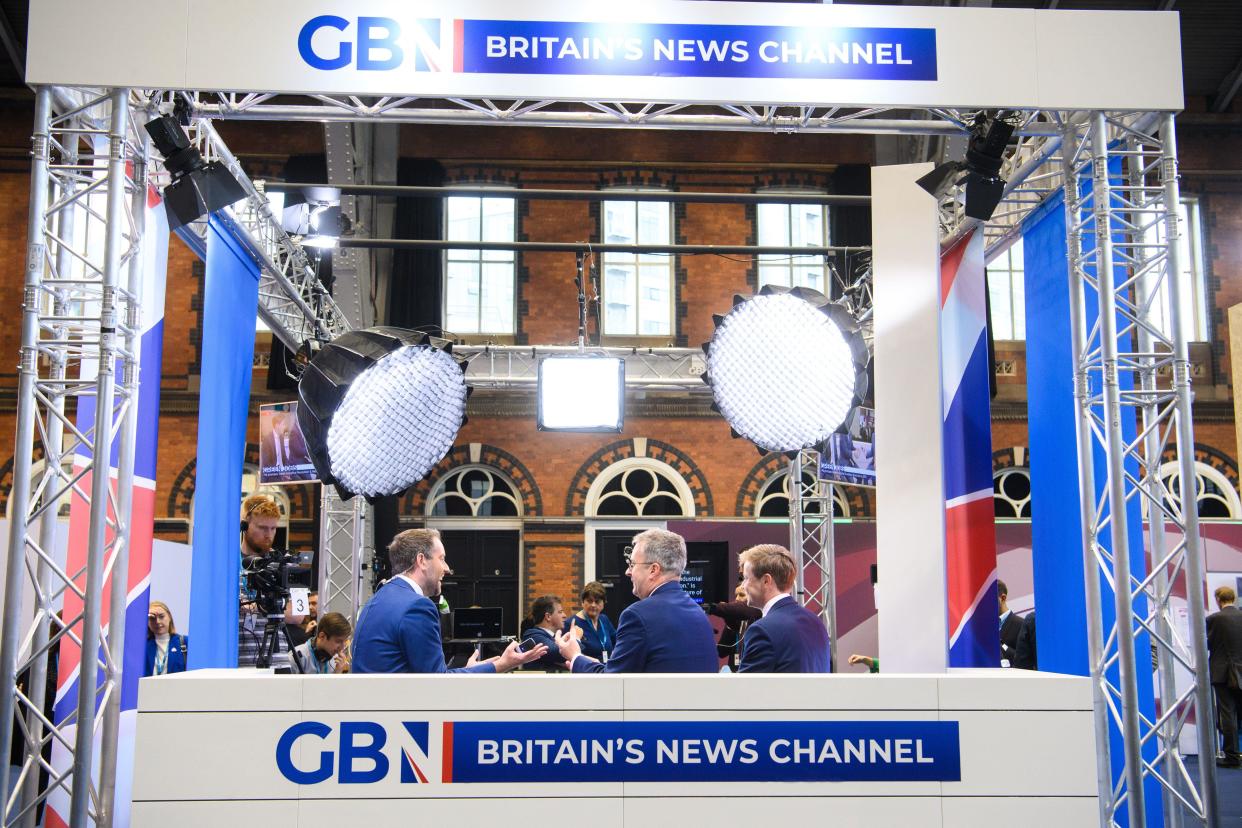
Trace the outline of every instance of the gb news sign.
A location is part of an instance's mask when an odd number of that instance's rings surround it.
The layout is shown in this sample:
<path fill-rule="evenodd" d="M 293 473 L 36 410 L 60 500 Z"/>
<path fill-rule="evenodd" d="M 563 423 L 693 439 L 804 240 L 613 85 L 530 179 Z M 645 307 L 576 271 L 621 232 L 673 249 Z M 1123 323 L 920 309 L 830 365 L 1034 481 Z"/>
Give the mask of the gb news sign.
<path fill-rule="evenodd" d="M 537 783 L 694 782 L 877 782 L 956 781 L 961 780 L 959 726 L 954 721 L 646 721 L 464 721 L 433 724 L 424 720 L 385 725 L 374 721 L 300 722 L 285 730 L 275 746 L 275 761 L 283 777 L 299 785 L 396 783 L 403 784 Z"/>
<path fill-rule="evenodd" d="M 809 27 L 675 23 L 618 23 L 562 21 L 319 15 L 306 20 L 297 33 L 297 53 L 306 67 L 328 73 L 348 69 L 372 72 L 408 71 L 476 75 L 631 76 L 678 78 L 832 79 L 844 80 L 937 81 L 936 29 L 930 28 L 866 27 Z"/>

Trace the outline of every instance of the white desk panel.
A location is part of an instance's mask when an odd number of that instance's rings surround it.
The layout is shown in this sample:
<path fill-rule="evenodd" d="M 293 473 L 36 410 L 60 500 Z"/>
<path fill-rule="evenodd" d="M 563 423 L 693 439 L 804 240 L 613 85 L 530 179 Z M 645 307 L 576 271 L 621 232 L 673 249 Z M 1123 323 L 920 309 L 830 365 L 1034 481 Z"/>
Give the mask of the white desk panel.
<path fill-rule="evenodd" d="M 260 818 L 265 824 L 319 827 L 328 819 L 375 828 L 425 822 L 547 826 L 547 820 L 589 813 L 592 825 L 651 827 L 721 821 L 821 818 L 830 812 L 835 828 L 870 825 L 948 826 L 970 828 L 992 826 L 996 812 L 1046 815 L 1028 824 L 1086 825 L 1096 808 L 1089 680 L 984 670 L 941 675 L 735 676 L 277 676 L 254 671 L 204 671 L 141 681 L 134 784 L 133 825 L 217 826 Z M 927 738 L 933 762 L 919 767 L 880 759 L 819 766 L 812 758 L 781 765 L 776 740 L 788 736 L 765 722 L 790 722 L 789 739 Z M 655 762 L 657 742 L 705 745 L 746 738 L 757 739 L 759 764 L 731 760 Z M 528 746 L 541 739 L 555 747 L 615 743 L 614 757 L 543 763 L 526 746 L 501 763 L 492 759 L 503 744 Z M 1025 746 L 998 759 L 997 733 L 1022 733 Z M 627 764 L 623 743 L 639 736 L 650 758 Z M 960 782 L 944 762 L 954 749 L 960 757 Z M 957 722 L 956 743 L 942 725 Z M 855 722 L 876 722 L 876 728 L 850 729 Z M 798 772 L 818 779 L 792 781 Z"/>

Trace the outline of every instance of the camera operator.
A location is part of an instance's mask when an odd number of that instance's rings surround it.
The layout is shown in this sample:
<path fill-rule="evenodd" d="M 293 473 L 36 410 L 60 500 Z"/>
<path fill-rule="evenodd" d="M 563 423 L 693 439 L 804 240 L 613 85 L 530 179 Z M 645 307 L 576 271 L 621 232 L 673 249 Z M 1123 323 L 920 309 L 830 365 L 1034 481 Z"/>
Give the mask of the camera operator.
<path fill-rule="evenodd" d="M 270 561 L 278 559 L 281 553 L 273 549 L 281 513 L 274 499 L 267 495 L 255 494 L 246 498 L 242 505 L 239 578 L 240 586 L 239 604 L 238 667 L 255 667 L 267 623 L 267 614 L 259 604 L 259 596 L 250 576 L 254 570 L 261 569 Z M 288 649 L 283 636 L 277 636 L 278 653 L 287 653 Z M 286 608 L 285 622 L 293 621 Z"/>
<path fill-rule="evenodd" d="M 342 673 L 347 672 L 348 662 L 342 655 L 353 629 L 348 619 L 342 613 L 328 612 L 319 620 L 315 637 L 294 648 L 288 659 L 292 673 L 317 674 Z"/>

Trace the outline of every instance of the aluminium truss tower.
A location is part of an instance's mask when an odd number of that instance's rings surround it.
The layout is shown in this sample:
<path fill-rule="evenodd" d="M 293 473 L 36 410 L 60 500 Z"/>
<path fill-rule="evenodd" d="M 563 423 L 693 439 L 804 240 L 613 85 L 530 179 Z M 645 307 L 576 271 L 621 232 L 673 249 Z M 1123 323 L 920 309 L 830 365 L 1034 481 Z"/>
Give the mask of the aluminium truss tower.
<path fill-rule="evenodd" d="M 132 214 L 145 206 L 145 143 L 131 117 L 126 89 L 83 95 L 42 87 L 37 91 L 14 461 L 3 636 L 0 646 L 0 740 L 16 736 L 26 747 L 20 774 L 12 791 L 4 779 L 0 823 L 34 825 L 37 806 L 58 790 L 69 794 L 68 818 L 72 826 L 110 825 L 124 634 L 124 586 L 115 591 L 109 628 L 103 624 L 104 581 L 125 584 L 129 551 L 129 512 L 137 402 L 139 298 L 135 292 L 143 222 Z M 80 670 L 75 714 L 53 722 L 43 712 L 49 653 L 68 642 L 78 646 L 89 669 Z M 88 507 L 86 565 L 69 570 L 55 559 L 57 511 L 69 498 Z M 120 474 L 115 491 L 110 484 L 110 447 L 119 436 Z M 41 755 L 49 744 L 70 757 L 58 772 Z M 101 735 L 101 784 L 92 781 L 93 740 Z M 56 609 L 67 596 L 76 596 L 82 609 L 58 620 Z M 73 420 L 87 399 L 95 404 L 93 424 Z M 23 613 L 23 596 L 33 594 L 33 617 Z M 36 448 L 42 449 L 42 469 L 35 466 Z M 49 773 L 46 785 L 40 783 L 40 771 Z"/>
<path fill-rule="evenodd" d="M 1180 826 L 1185 815 L 1196 824 L 1217 828 L 1214 731 L 1207 662 L 1203 596 L 1204 572 L 1195 499 L 1190 367 L 1181 314 L 1177 163 L 1173 115 L 1160 116 L 1155 136 L 1103 112 L 1067 120 L 1061 147 L 1066 199 L 1066 225 L 1075 370 L 1076 422 L 1090 657 L 1095 696 L 1102 826 L 1116 825 L 1124 811 L 1132 828 L 1145 825 L 1144 785 L 1153 779 L 1161 790 L 1166 826 Z M 1132 568 L 1131 559 L 1144 551 L 1130 547 L 1125 518 L 1128 503 L 1137 497 L 1150 521 L 1151 566 Z M 1192 714 L 1197 724 L 1198 780 L 1187 771 L 1177 743 Z M 1140 711 L 1138 683 L 1157 680 L 1162 702 L 1154 722 Z M 1174 584 L 1184 583 L 1190 636 L 1184 638 L 1174 622 Z M 1135 638 L 1146 633 L 1156 650 L 1157 678 L 1135 656 Z M 1107 744 L 1110 720 L 1123 737 L 1124 768 L 1110 768 Z M 1171 443 L 1177 454 L 1176 486 L 1162 481 L 1158 473 L 1164 448 Z M 1116 621 L 1105 630 L 1100 579 L 1114 587 Z M 1102 447 L 1107 477 L 1097 499 L 1093 453 Z M 1173 675 L 1178 667 L 1189 673 L 1188 686 L 1179 693 Z M 1137 438 L 1128 442 L 1122 432 L 1125 420 L 1137 421 Z M 1170 312 L 1166 326 L 1157 325 L 1155 316 L 1165 301 Z M 1144 759 L 1143 746 L 1156 745 L 1155 760 Z M 1089 326 L 1087 309 L 1098 303 L 1098 316 Z"/>
<path fill-rule="evenodd" d="M 789 459 L 787 477 L 790 512 L 790 547 L 795 559 L 795 592 L 799 601 L 808 609 L 820 616 L 827 630 L 833 670 L 838 666 L 835 583 L 834 488 L 832 482 L 819 479 L 820 452 L 812 449 L 802 449 Z"/>
<path fill-rule="evenodd" d="M 348 503 L 342 500 L 332 485 L 322 485 L 321 500 L 318 583 L 319 587 L 319 613 L 340 612 L 355 623 L 363 599 L 362 562 L 369 548 L 365 541 L 368 528 L 368 505 L 363 497 L 354 497 Z"/>

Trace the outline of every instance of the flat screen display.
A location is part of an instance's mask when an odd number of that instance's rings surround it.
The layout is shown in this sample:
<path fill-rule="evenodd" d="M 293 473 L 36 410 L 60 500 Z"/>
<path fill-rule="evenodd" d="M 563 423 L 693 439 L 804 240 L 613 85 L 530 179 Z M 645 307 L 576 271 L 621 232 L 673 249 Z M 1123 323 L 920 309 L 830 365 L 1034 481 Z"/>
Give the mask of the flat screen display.
<path fill-rule="evenodd" d="M 503 617 L 503 607 L 472 607 L 456 609 L 453 613 L 453 639 L 495 639 L 502 637 Z"/>
<path fill-rule="evenodd" d="M 835 433 L 826 440 L 821 449 L 819 474 L 820 479 L 846 484 L 865 486 L 876 486 L 875 457 L 875 443 L 856 439 L 849 434 Z"/>
<path fill-rule="evenodd" d="M 315 482 L 318 478 L 297 419 L 297 401 L 260 406 L 260 484 L 293 484 Z"/>

